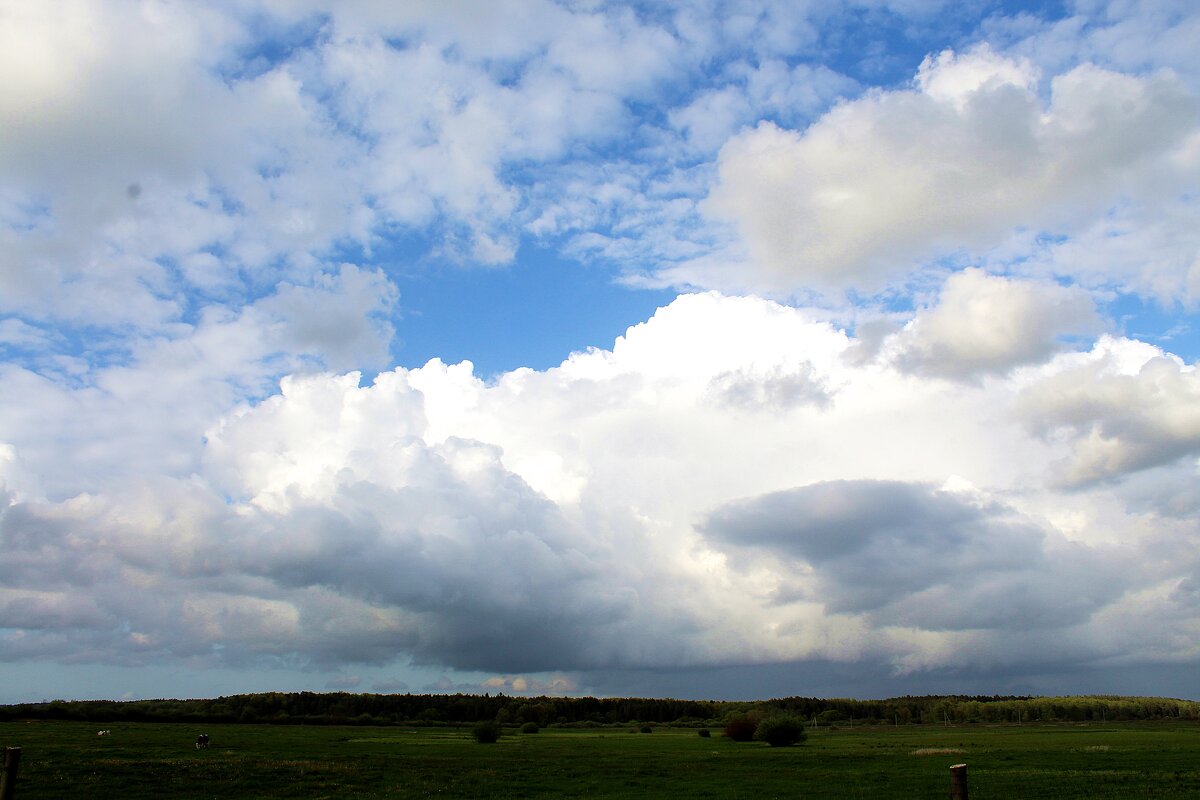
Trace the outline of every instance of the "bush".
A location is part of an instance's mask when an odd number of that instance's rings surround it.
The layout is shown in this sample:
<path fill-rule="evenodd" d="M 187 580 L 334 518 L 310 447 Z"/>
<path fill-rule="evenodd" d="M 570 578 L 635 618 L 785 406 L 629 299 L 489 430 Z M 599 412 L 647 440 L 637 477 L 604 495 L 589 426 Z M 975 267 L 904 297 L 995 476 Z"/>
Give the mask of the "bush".
<path fill-rule="evenodd" d="M 763 719 L 758 725 L 754 733 L 754 739 L 767 742 L 771 747 L 789 746 L 804 741 L 806 737 L 803 721 L 798 717 L 788 714 L 779 714 Z"/>
<path fill-rule="evenodd" d="M 487 721 L 476 724 L 472 729 L 472 734 L 478 743 L 495 743 L 501 735 L 501 726 L 497 723 L 493 721 Z"/>
<path fill-rule="evenodd" d="M 743 742 L 751 741 L 754 737 L 757 726 L 756 720 L 747 716 L 732 718 L 726 725 L 724 729 L 724 736 L 734 741 Z"/>
<path fill-rule="evenodd" d="M 539 727 L 536 723 L 531 721 L 523 724 L 520 729 L 521 733 L 526 734 L 535 734 L 539 732 Z"/>
<path fill-rule="evenodd" d="M 644 725 L 640 727 L 640 732 L 646 734 L 652 733 L 653 728 L 649 725 Z"/>
<path fill-rule="evenodd" d="M 711 735 L 709 730 L 706 728 L 698 730 L 698 735 L 703 738 L 710 738 Z"/>

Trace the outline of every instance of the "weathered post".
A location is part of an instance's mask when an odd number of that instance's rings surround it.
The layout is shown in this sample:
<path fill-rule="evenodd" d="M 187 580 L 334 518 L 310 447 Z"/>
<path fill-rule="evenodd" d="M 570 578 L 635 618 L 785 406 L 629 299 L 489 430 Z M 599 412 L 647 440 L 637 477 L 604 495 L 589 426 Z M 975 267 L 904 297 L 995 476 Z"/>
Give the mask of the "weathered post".
<path fill-rule="evenodd" d="M 967 764 L 959 764 L 950 767 L 951 782 L 950 785 L 950 800 L 968 800 L 967 775 Z"/>
<path fill-rule="evenodd" d="M 4 757 L 3 768 L 0 772 L 0 800 L 13 800 L 21 749 L 17 747 L 6 747 Z"/>

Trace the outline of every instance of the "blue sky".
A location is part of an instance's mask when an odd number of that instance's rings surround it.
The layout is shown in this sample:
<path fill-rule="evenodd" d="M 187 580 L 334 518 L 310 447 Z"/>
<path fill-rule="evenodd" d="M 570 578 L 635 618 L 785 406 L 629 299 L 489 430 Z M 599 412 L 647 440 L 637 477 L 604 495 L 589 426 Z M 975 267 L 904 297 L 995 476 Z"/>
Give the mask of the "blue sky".
<path fill-rule="evenodd" d="M 950 3 L 938 0 L 412 3 L 256 1 L 0 3 L 0 288 L 0 702 L 59 697 L 197 696 L 268 690 L 451 691 L 702 696 L 1112 692 L 1200 697 L 1200 505 L 1195 490 L 1200 452 L 1200 219 L 1200 14 L 1184 0 Z"/>
<path fill-rule="evenodd" d="M 532 243 L 523 246 L 518 267 L 471 270 L 452 264 L 433 264 L 407 271 L 393 278 L 399 288 L 398 333 L 391 348 L 395 364 L 418 368 L 434 357 L 450 362 L 471 361 L 481 376 L 488 377 L 524 366 L 542 370 L 558 365 L 568 353 L 594 347 L 607 347 L 630 326 L 650 317 L 659 306 L 669 303 L 676 294 L 668 289 L 631 289 L 614 281 L 612 271 L 600 265 L 582 265 Z"/>

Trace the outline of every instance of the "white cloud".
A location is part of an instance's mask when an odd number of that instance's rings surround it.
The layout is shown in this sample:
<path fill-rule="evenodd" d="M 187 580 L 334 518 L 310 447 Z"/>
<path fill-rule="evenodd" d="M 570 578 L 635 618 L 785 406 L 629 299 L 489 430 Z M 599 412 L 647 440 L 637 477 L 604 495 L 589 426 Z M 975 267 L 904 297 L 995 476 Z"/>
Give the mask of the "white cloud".
<path fill-rule="evenodd" d="M 791 67 L 779 60 L 769 60 L 753 66 L 743 63 L 729 66 L 726 70 L 736 82 L 703 91 L 688 104 L 671 110 L 669 116 L 672 126 L 680 130 L 690 146 L 705 154 L 714 153 L 743 126 L 754 124 L 765 117 L 795 122 L 808 120 L 810 116 L 823 110 L 838 97 L 854 93 L 858 87 L 854 81 L 823 66 L 798 65 Z"/>
<path fill-rule="evenodd" d="M 1196 134 L 1196 98 L 1169 72 L 1136 78 L 1084 64 L 1051 79 L 1049 102 L 1044 104 L 1034 90 L 1035 77 L 1028 63 L 1001 57 L 982 45 L 960 56 L 945 52 L 923 64 L 914 90 L 872 92 L 857 100 L 840 104 L 803 132 L 784 130 L 769 122 L 732 138 L 721 151 L 718 181 L 709 198 L 711 214 L 735 222 L 753 258 L 722 277 L 726 285 L 786 292 L 802 287 L 875 287 L 912 269 L 916 261 L 967 249 L 982 250 L 998 245 L 1018 226 L 1060 233 L 1079 230 L 1124 197 L 1154 206 L 1171 200 L 1198 168 L 1186 142 Z"/>
<path fill-rule="evenodd" d="M 1057 71 L 1074 63 L 1088 61 L 1126 72 L 1145 72 L 1167 67 L 1179 73 L 1194 88 L 1200 75 L 1200 60 L 1192 44 L 1200 30 L 1200 21 L 1190 0 L 1128 0 L 1093 2 L 1073 3 L 1069 15 L 1055 22 L 1045 22 L 1031 15 L 999 16 L 985 22 L 983 29 L 989 36 L 1012 41 L 1016 49 Z"/>
<path fill-rule="evenodd" d="M 1033 65 L 1026 60 L 1014 60 L 1002 57 L 986 46 L 981 46 L 960 56 L 951 50 L 944 50 L 936 56 L 926 56 L 918 69 L 915 82 L 921 91 L 940 103 L 952 104 L 960 113 L 982 91 L 993 91 L 1010 85 L 1031 92 L 1036 91 L 1039 76 Z"/>
<path fill-rule="evenodd" d="M 395 287 L 379 272 L 369 272 L 346 263 L 337 274 L 319 273 L 312 288 L 281 283 L 275 294 L 256 304 L 256 310 L 279 320 L 284 328 L 279 343 L 289 350 L 318 354 L 324 367 L 340 370 L 355 366 L 380 367 L 390 360 L 388 347 L 394 333 L 390 324 L 379 317 L 391 309 L 397 298 Z"/>
<path fill-rule="evenodd" d="M 1151 207 L 1119 207 L 1066 240 L 1045 242 L 1029 248 L 1030 258 L 1021 268 L 1026 272 L 1073 276 L 1082 286 L 1103 290 L 1114 286 L 1151 298 L 1164 308 L 1195 309 L 1200 301 L 1200 234 L 1194 202 L 1186 199 Z"/>
<path fill-rule="evenodd" d="M 347 688 L 412 659 L 436 670 L 459 668 L 513 691 L 574 691 L 569 671 L 861 658 L 875 669 L 1014 669 L 1031 648 L 1070 668 L 1118 659 L 1168 662 L 1195 658 L 1196 368 L 1136 340 L 1104 338 L 1089 352 L 1067 352 L 1101 327 L 1089 295 L 1133 290 L 1173 304 L 1200 298 L 1194 187 L 1200 156 L 1189 9 L 1150 4 L 1074 9 L 1091 21 L 1013 21 L 1005 44 L 929 55 L 906 90 L 866 89 L 816 61 L 862 17 L 934 26 L 943 3 L 870 3 L 850 10 L 782 1 L 648 6 L 530 2 L 484 7 L 464 3 L 288 0 L 198 5 L 73 0 L 58 5 L 0 2 L 0 69 L 22 77 L 0 101 L 0 488 L 0 658 L 131 664 L 316 665 Z M 630 282 L 762 289 L 780 295 L 890 284 L 864 308 L 814 311 L 712 293 L 683 296 L 603 349 L 573 354 L 554 369 L 508 371 L 485 383 L 467 362 L 388 371 L 399 274 L 425 268 L 429 256 L 472 266 L 512 262 L 525 235 L 568 257 L 612 262 Z M 861 320 L 853 337 L 822 320 Z"/>
<path fill-rule="evenodd" d="M 911 671 L 948 666 L 1006 670 L 1019 643 L 1061 640 L 1053 658 L 1076 667 L 1113 654 L 1101 621 L 1134 618 L 1146 592 L 1191 578 L 1198 566 L 1186 540 L 1192 513 L 1169 498 L 1140 493 L 1137 508 L 1102 490 L 1059 493 L 1044 481 L 1113 391 L 1132 392 L 1138 401 L 1126 445 L 1187 422 L 1189 372 L 1146 362 L 1145 346 L 1104 340 L 1137 377 L 1127 391 L 1081 371 L 1100 356 L 1073 352 L 984 383 L 952 382 L 853 358 L 852 339 L 803 312 L 758 299 L 705 294 L 682 297 L 603 351 L 579 352 L 551 371 L 517 370 L 484 384 L 466 364 L 384 372 L 366 386 L 356 373 L 289 376 L 278 393 L 228 414 L 200 439 L 202 414 L 189 412 L 177 432 L 149 434 L 144 443 L 174 441 L 182 464 L 170 470 L 141 456 L 97 482 L 86 477 L 111 454 L 58 479 L 57 499 L 11 493 L 0 524 L 9 569 L 0 578 L 6 658 L 68 658 L 133 664 L 175 658 L 236 665 L 264 658 L 337 667 L 407 657 L 427 665 L 510 674 L 808 659 L 865 660 Z M 1153 641 L 1161 659 L 1188 657 L 1168 637 L 1186 633 L 1188 594 L 1157 594 L 1154 603 L 1171 631 L 1122 630 L 1124 644 Z M 82 453 L 130 438 L 103 428 L 71 431 L 63 414 L 44 417 Z M 18 438 L 2 468 L 13 475 L 29 444 Z M 33 460 L 39 479 L 62 460 Z M 92 493 L 64 493 L 70 480 Z"/>
<path fill-rule="evenodd" d="M 366 247 L 398 230 L 429 233 L 434 251 L 452 259 L 486 265 L 510 263 L 515 253 L 529 181 L 505 174 L 511 167 L 554 165 L 573 145 L 610 142 L 630 120 L 626 103 L 679 72 L 674 36 L 625 10 L 571 11 L 552 3 L 526 4 L 487 22 L 488 14 L 454 13 L 439 4 L 344 4 L 283 60 L 241 61 L 265 28 L 312 27 L 320 4 L 268 3 L 265 17 L 245 8 L 118 4 L 76 0 L 68 8 L 18 4 L 0 47 L 0 68 L 24 78 L 0 103 L 0 122 L 8 133 L 0 161 L 0 310 L 78 325 L 135 326 L 157 332 L 188 314 L 188 300 L 233 297 L 283 279 L 303 285 L 337 245 Z"/>
<path fill-rule="evenodd" d="M 53 334 L 14 318 L 0 320 L 0 346 L 41 350 L 53 341 Z"/>
<path fill-rule="evenodd" d="M 888 356 L 905 368 L 927 374 L 963 378 L 1002 373 L 1021 365 L 1045 361 L 1062 347 L 1060 336 L 1097 332 L 1101 324 L 1089 295 L 1081 289 L 990 276 L 975 268 L 949 276 L 935 308 L 923 310 L 887 345 Z"/>
<path fill-rule="evenodd" d="M 1030 386 L 1022 397 L 1021 412 L 1031 429 L 1043 436 L 1064 438 L 1071 452 L 1060 464 L 1059 479 L 1068 486 L 1080 486 L 1200 454 L 1200 379 L 1195 368 L 1144 344 L 1104 338 L 1092 352 Z"/>
<path fill-rule="evenodd" d="M 1 309 L 79 325 L 134 326 L 159 332 L 184 314 L 184 294 L 194 286 L 208 292 L 215 283 L 196 267 L 204 254 L 220 253 L 221 286 L 244 289 L 297 271 L 292 280 L 302 280 L 315 264 L 310 255 L 345 237 L 364 239 L 369 230 L 355 166 L 357 144 L 332 130 L 327 117 L 288 68 L 282 67 L 249 78 L 227 79 L 220 70 L 249 35 L 238 20 L 215 9 L 157 4 L 134 6 L 79 1 L 69 8 L 19 4 L 17 25 L 5 27 L 21 44 L 2 48 L 5 72 L 23 75 L 22 90 L 0 106 L 0 119 L 10 134 L 0 160 L 0 186 L 24 216 L 0 229 L 5 252 L 0 262 Z"/>
<path fill-rule="evenodd" d="M 274 293 L 237 310 L 218 305 L 206 307 L 195 324 L 174 326 L 171 335 L 134 344 L 130 357 L 73 372 L 41 372 L 9 362 L 0 365 L 0 378 L 10 390 L 0 397 L 0 441 L 8 441 L 27 470 L 22 486 L 27 493 L 61 497 L 72 492 L 88 491 L 138 475 L 187 475 L 195 468 L 203 432 L 241 399 L 268 394 L 278 374 L 298 370 L 384 362 L 392 332 L 389 324 L 378 319 L 395 299 L 395 289 L 382 275 L 345 264 L 335 272 L 319 273 L 311 288 L 281 283 Z M 48 442 L 42 437 L 49 428 L 57 432 Z"/>

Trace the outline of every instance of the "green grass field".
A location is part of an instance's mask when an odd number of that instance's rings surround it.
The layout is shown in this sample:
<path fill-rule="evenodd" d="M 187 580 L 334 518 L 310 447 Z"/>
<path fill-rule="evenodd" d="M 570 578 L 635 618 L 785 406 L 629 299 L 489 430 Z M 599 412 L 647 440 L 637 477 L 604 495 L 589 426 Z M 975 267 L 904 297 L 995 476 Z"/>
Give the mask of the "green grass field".
<path fill-rule="evenodd" d="M 1179 722 L 993 727 L 988 726 L 815 729 L 802 746 L 774 749 L 760 743 L 737 744 L 721 737 L 701 738 L 694 730 L 657 728 L 649 735 L 618 729 L 579 731 L 544 730 L 534 736 L 510 731 L 495 745 L 478 745 L 466 729 L 428 729 L 110 723 L 0 722 L 0 745 L 23 748 L 15 800 L 98 798 L 306 798 L 561 798 L 931 798 L 948 796 L 950 764 L 968 763 L 971 800 L 994 798 L 1200 798 L 1200 724 Z M 192 745 L 199 731 L 211 734 L 212 747 L 197 752 Z M 111 737 L 96 737 L 99 726 L 112 730 Z"/>

